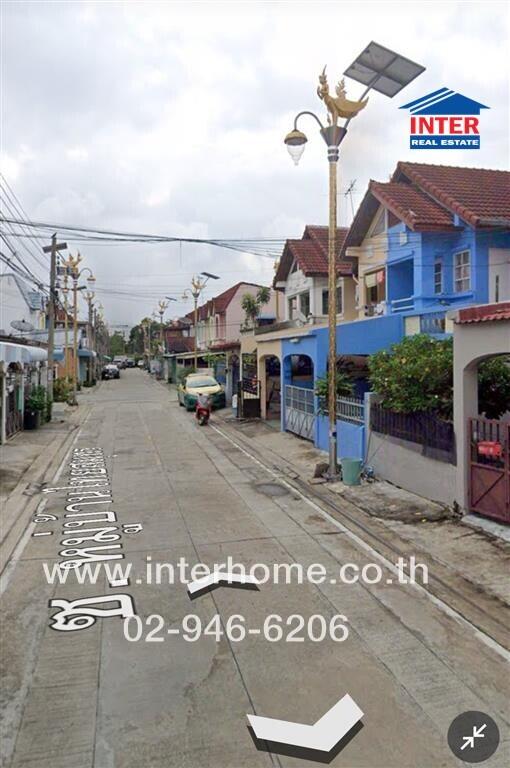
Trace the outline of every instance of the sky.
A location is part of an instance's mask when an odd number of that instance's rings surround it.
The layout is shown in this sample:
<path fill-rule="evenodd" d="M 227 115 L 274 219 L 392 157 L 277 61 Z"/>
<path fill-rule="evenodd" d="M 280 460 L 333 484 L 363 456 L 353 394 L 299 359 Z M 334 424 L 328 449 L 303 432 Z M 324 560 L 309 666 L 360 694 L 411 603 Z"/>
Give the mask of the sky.
<path fill-rule="evenodd" d="M 299 166 L 295 168 L 282 141 L 299 110 L 314 110 L 324 119 L 325 111 L 316 94 L 319 74 L 327 64 L 331 88 L 367 43 L 374 40 L 427 67 L 425 72 L 392 100 L 373 92 L 365 110 L 351 123 L 341 151 L 338 201 L 340 225 L 348 225 L 371 179 L 386 181 L 399 160 L 507 169 L 509 156 L 509 5 L 505 2 L 434 2 L 230 2 L 32 2 L 1 0 L 1 97 L 0 168 L 31 220 L 146 233 L 205 238 L 300 237 L 305 225 L 328 223 L 328 175 L 325 147 L 311 118 L 299 124 L 310 138 Z M 178 317 L 193 307 L 181 297 L 193 274 L 208 270 L 221 278 L 205 286 L 204 299 L 239 281 L 271 284 L 274 260 L 203 245 L 86 245 L 81 249 L 84 262 L 97 275 L 97 297 L 112 328 L 132 325 L 155 310 L 159 297 L 174 296 L 165 317 Z M 481 115 L 481 150 L 409 150 L 409 115 L 398 106 L 445 86 L 491 107 Z M 347 79 L 347 97 L 358 99 L 363 86 Z M 23 251 L 32 269 L 43 276 L 42 268 Z M 110 290 L 130 292 L 131 296 L 115 296 Z M 345 194 L 352 181 L 356 182 L 351 196 Z"/>

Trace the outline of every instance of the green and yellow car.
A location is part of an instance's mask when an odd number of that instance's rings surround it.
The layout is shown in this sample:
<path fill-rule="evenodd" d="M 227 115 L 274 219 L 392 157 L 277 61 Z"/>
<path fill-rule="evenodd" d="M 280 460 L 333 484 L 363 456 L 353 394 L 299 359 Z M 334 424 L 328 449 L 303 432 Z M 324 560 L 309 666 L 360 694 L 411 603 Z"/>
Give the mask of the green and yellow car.
<path fill-rule="evenodd" d="M 226 404 L 224 387 L 217 382 L 215 378 L 205 374 L 196 373 L 189 374 L 179 386 L 177 392 L 179 405 L 185 407 L 189 412 L 195 409 L 198 394 L 205 394 L 210 396 L 212 409 L 224 408 Z"/>

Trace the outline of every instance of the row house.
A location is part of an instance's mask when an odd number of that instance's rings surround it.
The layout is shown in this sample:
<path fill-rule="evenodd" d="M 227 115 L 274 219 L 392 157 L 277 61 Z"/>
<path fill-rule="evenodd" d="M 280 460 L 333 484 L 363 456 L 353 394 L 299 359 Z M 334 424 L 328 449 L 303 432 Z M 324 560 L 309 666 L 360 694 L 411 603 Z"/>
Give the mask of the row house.
<path fill-rule="evenodd" d="M 388 183 L 371 181 L 344 243 L 342 254 L 357 259 L 359 280 L 357 307 L 358 319 L 397 315 L 404 317 L 403 334 L 422 332 L 441 334 L 451 331 L 446 318 L 447 311 L 474 304 L 503 301 L 510 297 L 510 262 L 506 210 L 509 180 L 507 172 L 472 168 L 460 168 L 400 162 Z"/>
<path fill-rule="evenodd" d="M 255 297 L 262 286 L 258 284 L 246 282 L 238 282 L 202 305 L 198 309 L 198 318 L 197 327 L 194 331 L 197 336 L 197 344 L 199 349 L 209 349 L 230 343 L 239 342 L 242 328 L 245 323 L 245 314 L 241 305 L 243 296 L 249 294 Z M 267 317 L 275 317 L 276 301 L 273 291 L 270 302 L 262 308 L 262 314 Z M 194 323 L 194 310 L 186 315 L 187 319 Z"/>
<path fill-rule="evenodd" d="M 259 290 L 263 287 L 259 284 L 240 281 L 198 307 L 196 329 L 194 325 L 195 311 L 189 312 L 183 320 L 190 323 L 189 336 L 196 336 L 201 364 L 207 367 L 207 360 L 213 354 L 216 379 L 225 385 L 227 401 L 231 400 L 232 395 L 237 391 L 237 384 L 241 376 L 243 355 L 242 344 L 250 346 L 243 334 L 254 329 L 247 329 L 246 317 L 242 305 L 242 299 L 247 294 L 256 297 Z M 278 311 L 276 294 L 272 289 L 269 302 L 261 307 L 261 312 L 256 324 L 272 323 L 276 320 Z M 190 364 L 195 354 L 191 351 L 175 356 L 175 371 L 179 364 Z M 246 359 L 251 355 L 247 354 Z"/>
<path fill-rule="evenodd" d="M 417 333 L 427 333 L 441 339 L 451 334 L 455 312 L 474 305 L 504 302 L 510 300 L 510 176 L 509 172 L 400 162 L 388 182 L 371 181 L 349 230 L 337 230 L 338 318 L 336 333 L 337 353 L 354 373 L 356 403 L 344 403 L 346 418 L 338 424 L 340 449 L 343 455 L 364 457 L 363 395 L 368 391 L 367 356 Z M 327 294 L 327 227 L 306 226 L 301 239 L 286 241 L 273 286 L 280 292 L 285 310 L 285 320 L 268 329 L 257 329 L 258 377 L 261 383 L 261 416 L 278 423 L 282 430 L 294 432 L 314 442 L 319 448 L 327 448 L 327 425 L 314 392 L 317 381 L 326 374 L 328 357 Z"/>
<path fill-rule="evenodd" d="M 328 292 L 328 228 L 323 226 L 315 226 L 307 225 L 301 239 L 287 239 L 275 276 L 274 287 L 282 292 L 285 310 L 284 319 L 289 322 L 296 321 L 311 323 L 320 323 L 327 320 L 329 299 Z M 354 319 L 356 315 L 355 302 L 355 284 L 352 279 L 353 271 L 353 261 L 347 258 L 345 262 L 338 262 L 337 297 L 337 315 L 339 321 Z M 348 228 L 338 228 L 336 234 L 336 243 L 339 253 L 343 247 L 348 232 Z"/>

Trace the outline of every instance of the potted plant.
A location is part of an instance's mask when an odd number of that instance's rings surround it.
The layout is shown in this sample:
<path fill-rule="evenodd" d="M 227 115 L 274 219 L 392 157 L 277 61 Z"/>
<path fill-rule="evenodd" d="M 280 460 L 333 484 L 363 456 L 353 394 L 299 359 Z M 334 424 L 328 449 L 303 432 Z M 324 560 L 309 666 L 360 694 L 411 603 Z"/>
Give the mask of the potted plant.
<path fill-rule="evenodd" d="M 34 388 L 25 402 L 24 417 L 24 429 L 29 430 L 38 428 L 41 424 L 42 414 L 46 412 L 47 406 L 47 397 L 45 388 L 41 386 L 34 387 Z"/>

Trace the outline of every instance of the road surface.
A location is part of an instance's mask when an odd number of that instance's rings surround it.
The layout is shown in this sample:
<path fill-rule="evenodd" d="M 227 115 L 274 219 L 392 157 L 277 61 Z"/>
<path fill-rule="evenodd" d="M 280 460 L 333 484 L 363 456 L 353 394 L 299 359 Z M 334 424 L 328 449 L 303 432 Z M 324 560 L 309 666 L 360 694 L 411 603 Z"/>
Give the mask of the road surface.
<path fill-rule="evenodd" d="M 281 483 L 247 449 L 236 446 L 233 431 L 217 417 L 204 429 L 179 407 L 174 393 L 138 370 L 124 370 L 120 380 L 105 382 L 90 396 L 91 411 L 63 465 L 56 486 L 68 486 L 72 461 L 101 448 L 119 527 L 141 524 L 141 530 L 122 528 L 122 559 L 107 561 L 132 565 L 128 585 L 108 586 L 107 576 L 102 571 L 97 584 L 78 584 L 73 570 L 66 584 L 49 584 L 43 570 L 72 557 L 61 542 L 83 533 L 83 524 L 63 533 L 68 491 L 42 494 L 39 521 L 16 549 L 16 562 L 9 569 L 3 596 L 3 765 L 10 768 L 255 768 L 259 766 L 311 766 L 323 762 L 349 768 L 428 768 L 465 765 L 453 755 L 446 740 L 453 718 L 465 711 L 479 710 L 492 716 L 500 728 L 502 743 L 485 766 L 509 765 L 505 742 L 508 665 L 504 649 L 448 611 L 424 590 L 396 583 L 395 573 L 383 564 L 383 583 L 333 584 L 342 563 L 380 563 L 372 551 L 339 527 L 292 487 Z M 147 583 L 147 563 L 224 563 L 229 555 L 238 563 L 323 565 L 328 577 L 321 583 L 262 583 L 258 589 L 241 589 L 233 585 L 206 591 L 191 601 L 186 584 Z M 363 712 L 363 718 L 329 753 L 258 741 L 250 729 L 247 714 L 313 725 L 347 694 Z M 139 618 L 125 622 L 118 615 L 90 618 L 90 627 L 60 631 L 55 616 L 66 602 L 103 597 L 114 601 L 95 605 L 99 610 L 119 604 L 114 596 L 127 594 L 126 603 Z M 247 635 L 239 640 L 226 634 L 227 619 L 236 614 Z M 331 617 L 344 615 L 346 639 L 330 638 Z M 88 523 L 88 530 L 113 523 Z M 55 485 L 54 473 L 47 478 L 47 486 Z M 313 640 L 307 635 L 311 615 Z"/>

